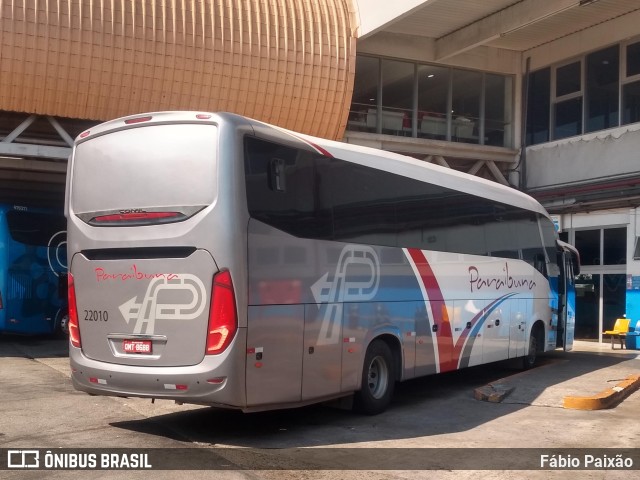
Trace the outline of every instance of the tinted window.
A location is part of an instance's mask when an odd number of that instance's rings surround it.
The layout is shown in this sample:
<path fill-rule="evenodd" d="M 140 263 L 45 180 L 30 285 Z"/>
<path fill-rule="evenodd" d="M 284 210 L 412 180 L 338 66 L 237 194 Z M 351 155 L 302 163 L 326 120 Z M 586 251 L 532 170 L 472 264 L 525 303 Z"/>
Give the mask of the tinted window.
<path fill-rule="evenodd" d="M 299 237 L 318 238 L 330 238 L 332 234 L 331 219 L 328 205 L 323 205 L 319 192 L 321 183 L 316 177 L 316 164 L 325 161 L 322 157 L 316 162 L 312 153 L 252 138 L 246 140 L 245 174 L 248 208 L 251 216 L 265 223 Z"/>
<path fill-rule="evenodd" d="M 42 213 L 18 211 L 13 210 L 6 213 L 6 217 L 10 234 L 13 240 L 27 245 L 44 246 L 48 246 L 50 241 L 57 233 L 66 231 L 66 219 L 61 215 L 55 215 Z"/>
<path fill-rule="evenodd" d="M 545 273 L 545 248 L 556 248 L 552 222 L 547 221 L 550 230 L 543 245 L 536 213 L 406 177 L 336 159 L 329 159 L 312 153 L 248 138 L 245 163 L 248 206 L 250 215 L 263 222 L 296 236 L 386 246 L 523 259 Z"/>
<path fill-rule="evenodd" d="M 586 114 L 586 132 L 610 128 L 618 125 L 618 107 L 619 61 L 619 46 L 614 46 L 588 55 L 586 63 L 586 85 L 587 89 Z"/>
<path fill-rule="evenodd" d="M 581 90 L 581 68 L 580 61 L 557 68 L 556 73 L 556 96 L 558 97 L 577 92 Z"/>
<path fill-rule="evenodd" d="M 549 141 L 550 96 L 550 69 L 547 68 L 539 71 L 529 74 L 529 81 L 527 105 L 527 133 L 526 137 L 527 145 L 535 144 Z"/>

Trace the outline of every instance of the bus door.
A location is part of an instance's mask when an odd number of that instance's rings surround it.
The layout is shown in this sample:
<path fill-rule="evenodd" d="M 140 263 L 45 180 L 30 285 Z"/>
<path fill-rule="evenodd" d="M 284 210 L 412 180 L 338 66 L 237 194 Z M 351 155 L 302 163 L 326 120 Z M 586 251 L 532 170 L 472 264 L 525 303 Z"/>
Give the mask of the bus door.
<path fill-rule="evenodd" d="M 565 351 L 570 351 L 573 347 L 575 328 L 576 296 L 575 285 L 575 277 L 579 272 L 579 256 L 577 250 L 570 245 L 562 243 L 561 246 L 560 262 L 559 297 L 559 329 L 557 341 L 557 347 L 562 346 Z"/>

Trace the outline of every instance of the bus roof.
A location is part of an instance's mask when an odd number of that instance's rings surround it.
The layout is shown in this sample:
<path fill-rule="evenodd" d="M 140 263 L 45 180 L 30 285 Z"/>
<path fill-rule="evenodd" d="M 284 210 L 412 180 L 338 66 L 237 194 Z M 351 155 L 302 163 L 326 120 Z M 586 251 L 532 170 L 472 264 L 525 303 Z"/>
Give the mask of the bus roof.
<path fill-rule="evenodd" d="M 299 143 L 324 155 L 359 164 L 459 191 L 539 213 L 548 216 L 544 208 L 533 198 L 519 191 L 492 181 L 437 165 L 432 164 L 407 156 L 387 151 L 324 139 L 295 132 L 270 124 L 231 113 L 223 112 L 219 113 L 187 111 L 143 113 L 115 119 L 93 127 L 76 137 L 76 145 L 96 136 L 115 130 L 138 127 L 151 124 L 184 123 L 200 123 L 215 122 L 239 124 L 255 127 L 259 126 L 261 131 L 272 129 L 289 136 L 292 142 Z"/>
<path fill-rule="evenodd" d="M 548 218 L 548 214 L 542 205 L 530 196 L 513 188 L 498 183 L 441 166 L 428 163 L 412 157 L 378 149 L 318 138 L 286 130 L 279 127 L 272 127 L 289 134 L 309 144 L 320 153 L 351 162 L 390 172 L 477 196 L 497 201 L 502 203 L 537 212 Z"/>

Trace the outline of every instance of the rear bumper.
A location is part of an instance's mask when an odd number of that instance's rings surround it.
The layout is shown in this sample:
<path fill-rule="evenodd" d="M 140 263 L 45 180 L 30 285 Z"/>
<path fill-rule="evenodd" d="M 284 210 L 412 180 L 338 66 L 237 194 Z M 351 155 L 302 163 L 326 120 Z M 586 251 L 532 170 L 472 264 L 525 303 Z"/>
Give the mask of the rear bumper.
<path fill-rule="evenodd" d="M 232 344 L 225 352 L 219 355 L 205 356 L 202 362 L 196 365 L 173 367 L 134 366 L 96 361 L 85 356 L 81 349 L 69 345 L 69 352 L 72 383 L 77 390 L 97 395 L 167 399 L 185 403 L 212 405 L 230 408 L 242 409 L 246 407 L 246 397 L 244 387 L 245 356 L 241 357 L 237 353 L 239 349 L 232 346 L 245 335 L 237 335 Z"/>

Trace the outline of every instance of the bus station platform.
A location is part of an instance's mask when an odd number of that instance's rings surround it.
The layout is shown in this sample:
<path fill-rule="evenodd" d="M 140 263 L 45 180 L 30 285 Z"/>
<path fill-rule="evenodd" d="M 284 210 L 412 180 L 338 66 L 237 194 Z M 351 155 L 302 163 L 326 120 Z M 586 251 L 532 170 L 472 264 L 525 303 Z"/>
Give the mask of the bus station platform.
<path fill-rule="evenodd" d="M 540 381 L 548 384 L 547 388 L 537 390 L 536 404 L 583 410 L 597 410 L 613 408 L 640 388 L 640 350 L 611 349 L 608 342 L 575 341 L 572 352 L 550 352 L 540 357 L 540 365 L 532 370 L 514 374 L 490 383 L 474 390 L 474 397 L 479 400 L 497 403 L 517 403 L 521 401 L 532 402 L 530 391 L 537 382 L 535 377 L 540 377 Z M 558 377 L 558 382 L 551 381 L 551 377 Z"/>

